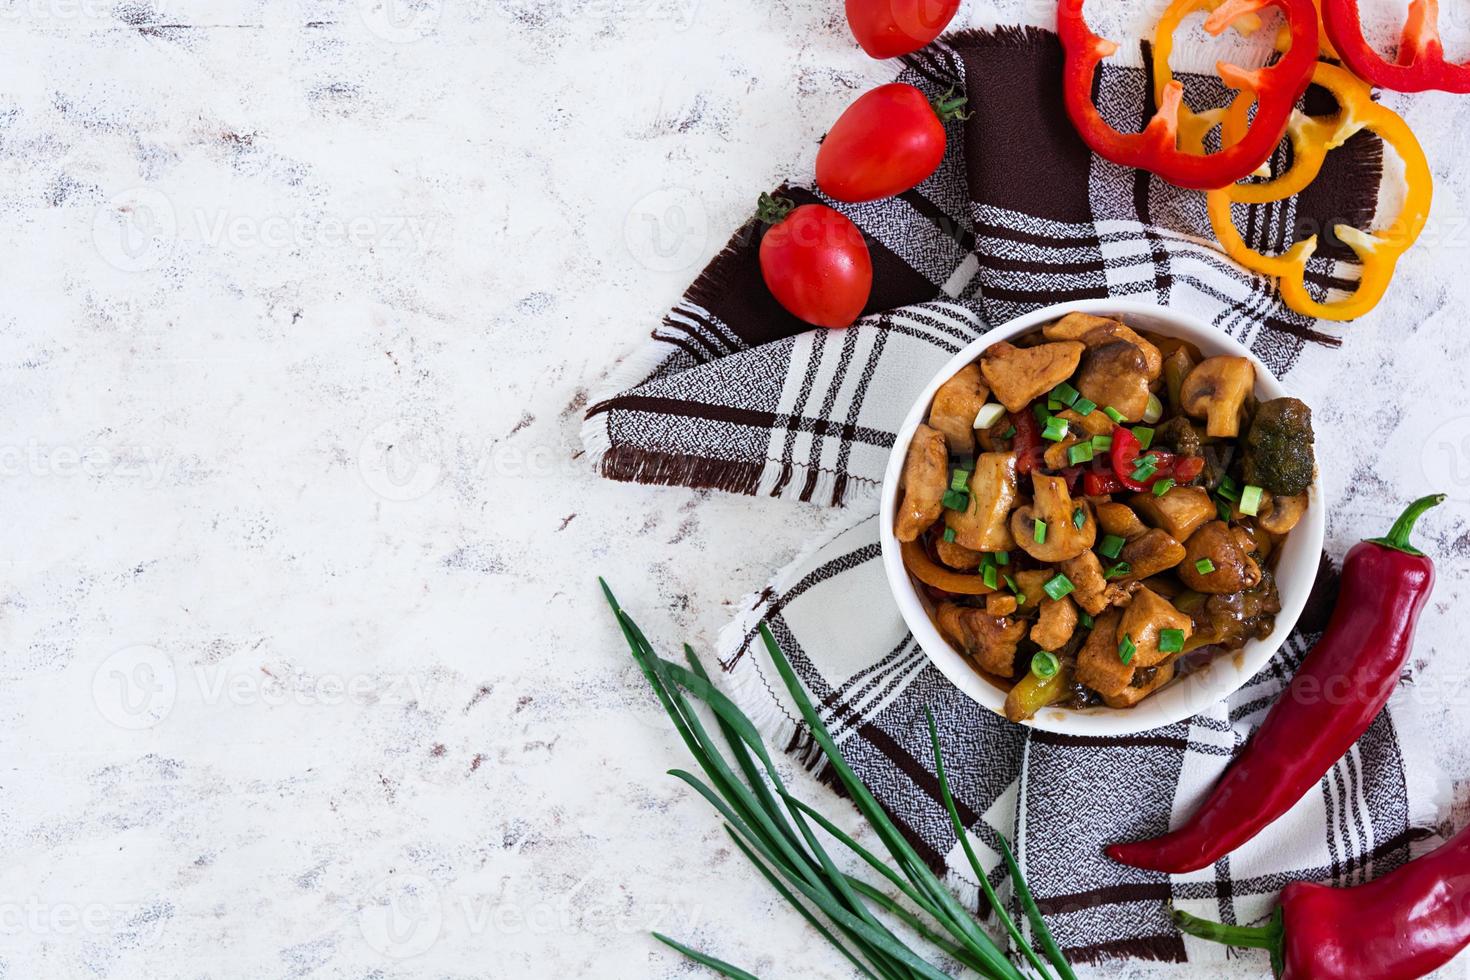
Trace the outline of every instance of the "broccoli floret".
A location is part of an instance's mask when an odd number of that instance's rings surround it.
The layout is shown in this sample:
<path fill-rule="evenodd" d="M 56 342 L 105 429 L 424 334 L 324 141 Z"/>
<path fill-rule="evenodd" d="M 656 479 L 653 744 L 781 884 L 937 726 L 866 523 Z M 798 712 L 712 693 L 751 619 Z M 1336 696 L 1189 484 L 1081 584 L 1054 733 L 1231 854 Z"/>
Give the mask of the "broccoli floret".
<path fill-rule="evenodd" d="M 1246 482 L 1263 488 L 1276 495 L 1289 496 L 1307 492 L 1315 477 L 1314 438 L 1311 422 L 1311 410 L 1305 403 L 1293 398 L 1279 398 L 1259 404 L 1245 442 L 1243 473 Z"/>

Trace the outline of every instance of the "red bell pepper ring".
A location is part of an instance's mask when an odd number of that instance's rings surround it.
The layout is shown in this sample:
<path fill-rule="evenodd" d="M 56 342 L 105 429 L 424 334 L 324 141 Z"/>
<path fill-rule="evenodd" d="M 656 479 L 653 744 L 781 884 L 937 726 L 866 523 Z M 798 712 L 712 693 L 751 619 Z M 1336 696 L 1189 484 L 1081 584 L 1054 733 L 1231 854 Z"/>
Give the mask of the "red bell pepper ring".
<path fill-rule="evenodd" d="M 1311 791 L 1376 718 L 1395 688 L 1412 645 L 1417 621 L 1431 593 L 1435 576 L 1433 562 L 1408 543 L 1409 535 L 1420 515 L 1446 498 L 1439 494 L 1414 501 L 1385 538 L 1360 542 L 1349 551 L 1343 562 L 1340 589 L 1329 624 L 1251 740 L 1218 781 L 1198 810 L 1176 829 L 1154 839 L 1108 845 L 1104 850 L 1115 862 L 1179 875 L 1207 867 L 1253 838 Z M 1332 970 L 1296 974 L 1303 977 L 1411 977 L 1418 973 Z M 1465 881 L 1463 895 L 1470 896 L 1470 880 Z M 1391 958 L 1392 951 L 1380 951 L 1377 955 Z"/>
<path fill-rule="evenodd" d="M 1032 411 L 1029 407 L 1023 411 L 1010 414 L 1011 423 L 1017 430 L 1012 442 L 1012 449 L 1016 456 L 1016 473 L 1023 475 L 1042 465 L 1044 454 L 1040 432 Z"/>
<path fill-rule="evenodd" d="M 1131 431 L 1121 426 L 1115 426 L 1112 436 L 1112 445 L 1110 455 L 1113 471 L 1113 477 L 1119 485 L 1118 489 L 1141 491 L 1149 489 L 1160 480 L 1170 478 L 1180 485 L 1192 482 L 1203 470 L 1204 460 L 1199 457 L 1182 457 L 1170 452 L 1158 450 L 1143 453 L 1140 441 Z M 1133 479 L 1132 475 L 1138 468 L 1138 460 L 1144 456 L 1153 456 L 1154 470 L 1146 480 L 1140 481 Z"/>
<path fill-rule="evenodd" d="M 1464 828 L 1439 847 L 1369 883 L 1348 889 L 1297 881 L 1283 889 L 1278 910 L 1266 926 L 1246 927 L 1217 923 L 1175 910 L 1174 921 L 1183 932 L 1232 946 L 1267 949 L 1275 972 L 1283 980 L 1408 980 L 1429 975 L 1470 945 L 1470 917 L 1463 912 L 1470 900 L 1470 827 Z"/>
<path fill-rule="evenodd" d="M 1348 67 L 1363 80 L 1379 87 L 1402 92 L 1437 90 L 1460 94 L 1470 93 L 1470 63 L 1453 64 L 1446 62 L 1438 28 L 1438 0 L 1411 0 L 1400 42 L 1396 61 L 1389 62 L 1372 49 L 1364 37 L 1357 0 L 1322 0 L 1323 24 L 1332 44 Z"/>
<path fill-rule="evenodd" d="M 1058 7 L 1058 32 L 1065 54 L 1063 93 L 1065 107 L 1082 139 L 1095 153 L 1119 165 L 1145 169 L 1180 187 L 1208 190 L 1226 187 L 1251 175 L 1269 159 L 1284 135 L 1296 103 L 1309 86 L 1318 55 L 1318 15 L 1312 0 L 1226 0 L 1205 20 L 1205 29 L 1217 35 L 1242 15 L 1276 6 L 1286 18 L 1291 46 L 1276 63 L 1250 71 L 1221 61 L 1216 68 L 1225 85 L 1240 92 L 1235 98 L 1255 98 L 1255 118 L 1242 138 L 1219 152 L 1203 155 L 1180 149 L 1178 142 L 1183 86 L 1176 78 L 1166 85 L 1156 113 L 1141 133 L 1122 134 L 1105 121 L 1092 98 L 1093 83 L 1100 62 L 1118 49 L 1116 44 L 1093 33 L 1083 17 L 1084 0 L 1060 0 Z"/>
<path fill-rule="evenodd" d="M 1083 475 L 1083 488 L 1086 496 L 1105 496 L 1120 492 L 1125 489 L 1123 483 L 1111 473 L 1089 470 Z"/>

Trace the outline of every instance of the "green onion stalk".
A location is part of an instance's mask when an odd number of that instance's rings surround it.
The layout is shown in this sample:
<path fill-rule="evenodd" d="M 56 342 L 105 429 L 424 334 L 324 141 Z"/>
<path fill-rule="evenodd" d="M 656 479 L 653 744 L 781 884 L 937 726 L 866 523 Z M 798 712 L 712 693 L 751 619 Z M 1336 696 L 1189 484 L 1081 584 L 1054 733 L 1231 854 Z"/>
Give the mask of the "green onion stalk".
<path fill-rule="evenodd" d="M 932 713 L 926 712 L 939 785 L 953 827 L 982 890 L 1022 960 L 1015 963 L 921 859 L 845 761 L 766 625 L 759 632 L 773 663 L 831 767 L 888 852 L 892 865 L 867 849 L 787 788 L 753 722 L 714 685 L 691 647 L 684 645 L 687 666 L 660 658 L 603 581 L 599 580 L 634 658 L 703 773 L 703 778 L 681 769 L 669 773 L 692 787 L 724 818 L 727 834 L 770 885 L 865 978 L 880 980 L 947 980 L 951 975 L 935 963 L 960 966 L 990 980 L 1075 980 L 1075 976 L 1046 926 L 1007 842 L 1001 837 L 1002 857 L 1040 950 L 1031 947 L 998 898 L 969 842 L 951 792 Z M 655 932 L 656 939 L 724 977 L 753 980 L 753 974 Z M 817 834 L 817 829 L 871 867 L 882 879 L 877 885 L 841 870 Z M 690 700 L 702 702 L 712 713 L 726 748 L 722 750 Z M 890 923 L 899 922 L 928 945 L 917 951 L 891 930 Z"/>

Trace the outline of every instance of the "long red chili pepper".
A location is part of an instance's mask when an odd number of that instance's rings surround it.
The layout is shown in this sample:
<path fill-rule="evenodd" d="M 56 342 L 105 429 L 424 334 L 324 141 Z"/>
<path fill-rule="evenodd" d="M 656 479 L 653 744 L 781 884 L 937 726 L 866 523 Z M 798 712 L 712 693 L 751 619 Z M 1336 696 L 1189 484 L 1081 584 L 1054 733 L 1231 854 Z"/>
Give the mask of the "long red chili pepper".
<path fill-rule="evenodd" d="M 1248 70 L 1222 62 L 1216 67 L 1226 86 L 1240 91 L 1236 98 L 1255 98 L 1256 112 L 1245 135 L 1220 151 L 1203 156 L 1178 147 L 1179 112 L 1183 94 L 1182 84 L 1176 78 L 1165 87 L 1156 113 L 1140 133 L 1121 133 L 1105 120 L 1093 100 L 1094 79 L 1100 62 L 1115 51 L 1118 45 L 1093 33 L 1083 15 L 1084 0 L 1060 0 L 1057 13 L 1058 35 L 1065 52 L 1063 95 L 1065 107 L 1081 138 L 1095 153 L 1116 164 L 1148 170 L 1179 186 L 1196 189 L 1215 189 L 1229 186 L 1256 171 L 1274 151 L 1285 132 L 1297 99 L 1308 89 L 1319 52 L 1317 12 L 1311 0 L 1228 0 L 1215 9 L 1204 23 L 1208 32 L 1220 33 L 1241 15 L 1276 6 L 1285 17 L 1291 45 L 1280 59 L 1266 67 Z"/>
<path fill-rule="evenodd" d="M 1276 975 L 1284 980 L 1408 980 L 1426 975 L 1446 963 L 1470 943 L 1470 915 L 1465 914 L 1470 898 L 1470 830 L 1468 826 L 1436 849 L 1367 884 L 1351 888 L 1335 888 L 1304 882 L 1290 884 L 1282 891 L 1279 908 L 1268 925 L 1257 927 L 1229 926 L 1175 910 L 1174 919 L 1181 931 L 1234 946 L 1269 950 Z"/>
<path fill-rule="evenodd" d="M 1247 746 L 1226 771 L 1199 809 L 1180 827 L 1155 839 L 1107 845 L 1107 856 L 1125 865 L 1172 873 L 1184 873 L 1204 868 L 1249 840 L 1298 802 L 1365 731 L 1390 697 L 1412 644 L 1417 619 L 1433 587 L 1433 562 L 1407 542 L 1420 515 L 1446 498 L 1436 494 L 1411 503 L 1386 537 L 1360 542 L 1349 551 L 1343 563 L 1340 591 L 1328 626 Z"/>
<path fill-rule="evenodd" d="M 1411 0 L 1395 63 L 1389 62 L 1371 48 L 1364 36 L 1357 0 L 1322 0 L 1323 25 L 1334 47 L 1351 70 L 1365 81 L 1384 88 L 1404 92 L 1439 90 L 1461 94 L 1470 93 L 1470 63 L 1452 64 L 1446 61 L 1438 27 L 1438 0 Z"/>

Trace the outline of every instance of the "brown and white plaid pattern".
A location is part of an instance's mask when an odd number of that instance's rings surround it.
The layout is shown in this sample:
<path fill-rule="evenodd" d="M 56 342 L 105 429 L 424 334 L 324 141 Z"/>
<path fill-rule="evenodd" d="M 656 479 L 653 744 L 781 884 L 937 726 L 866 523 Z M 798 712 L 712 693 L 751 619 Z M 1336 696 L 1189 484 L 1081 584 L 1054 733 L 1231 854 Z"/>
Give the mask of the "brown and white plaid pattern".
<path fill-rule="evenodd" d="M 685 485 L 854 505 L 869 513 L 898 427 L 913 398 L 945 361 L 992 325 L 1051 302 L 1109 296 L 1148 299 L 1186 309 L 1247 344 L 1279 376 L 1289 373 L 1305 344 L 1336 342 L 1282 304 L 1271 283 L 1236 266 L 1214 247 L 1201 196 L 1099 160 L 1078 140 L 1060 105 L 1061 51 L 1053 35 L 1033 29 L 953 34 L 909 59 L 901 78 L 933 93 L 963 87 L 973 116 L 951 126 L 948 156 L 934 177 L 896 199 L 855 206 L 837 204 L 804 187 L 782 188 L 797 203 L 823 201 L 848 214 L 867 235 L 875 267 L 875 289 L 863 321 L 844 331 L 808 330 L 774 303 L 760 280 L 755 223 L 739 230 L 588 412 L 584 440 L 601 473 L 617 479 Z M 1080 739 L 1035 732 L 1002 721 L 959 694 L 927 661 L 891 604 L 878 555 L 876 518 L 869 517 L 784 569 L 720 638 L 719 650 L 733 693 L 765 733 L 811 766 L 820 760 L 753 638 L 762 619 L 771 625 L 852 765 L 931 864 L 963 867 L 931 768 L 922 708 L 931 706 L 943 727 L 962 816 L 982 854 L 994 861 L 997 833 L 1010 835 L 1058 940 L 1079 960 L 1128 955 L 1175 961 L 1219 958 L 1223 949 L 1182 939 L 1169 923 L 1164 901 L 1230 922 L 1261 918 L 1277 888 L 1292 878 L 1360 880 L 1404 861 L 1424 794 L 1407 774 L 1395 724 L 1386 714 L 1311 796 L 1271 829 L 1269 844 L 1254 842 L 1205 872 L 1173 878 L 1122 868 L 1102 858 L 1100 844 L 1162 830 L 1197 799 L 1244 739 L 1307 649 L 1332 589 L 1329 573 L 1299 631 L 1263 672 L 1228 702 L 1184 723 L 1126 739 Z M 1322 176 L 1298 199 L 1236 211 L 1247 243 L 1278 251 L 1301 233 L 1372 215 L 1379 177 L 1379 144 L 1366 134 L 1330 156 Z M 1153 112 L 1145 49 L 1133 66 L 1107 67 L 1099 76 L 1097 103 L 1119 129 L 1135 129 Z M 1307 279 L 1321 293 L 1352 278 L 1345 248 L 1328 240 Z M 1225 95 L 1213 73 L 1179 73 L 1193 105 L 1217 104 Z"/>

